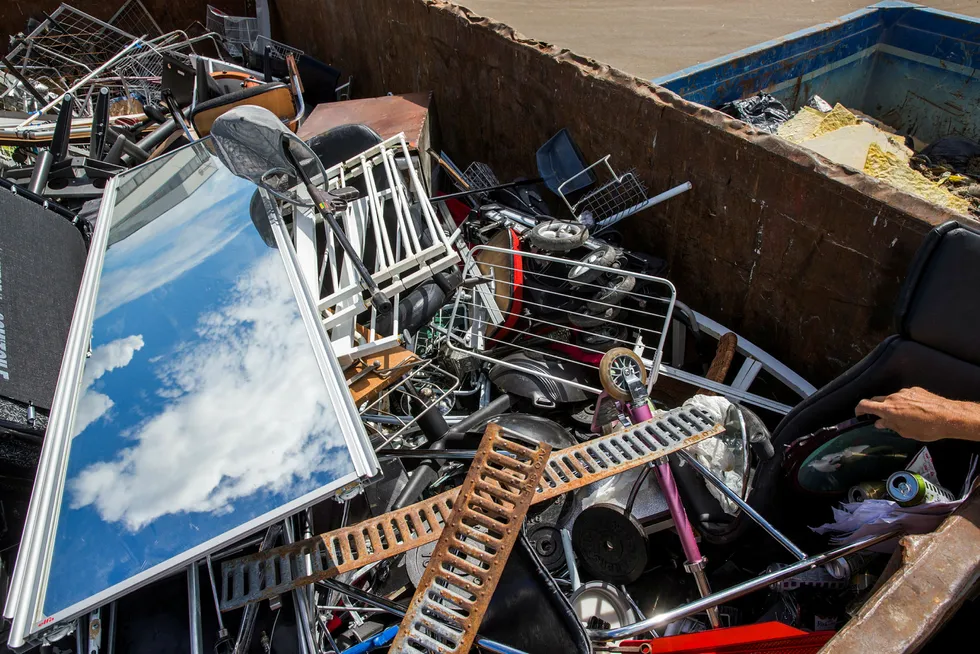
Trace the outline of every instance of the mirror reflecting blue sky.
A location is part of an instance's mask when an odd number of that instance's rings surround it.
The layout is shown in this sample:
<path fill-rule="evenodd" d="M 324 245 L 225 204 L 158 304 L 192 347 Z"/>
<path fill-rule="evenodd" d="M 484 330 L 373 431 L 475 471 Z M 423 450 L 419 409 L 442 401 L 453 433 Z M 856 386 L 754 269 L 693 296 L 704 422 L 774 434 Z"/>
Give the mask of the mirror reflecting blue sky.
<path fill-rule="evenodd" d="M 121 176 L 97 299 L 90 357 L 86 360 L 43 614 L 52 615 L 355 471 L 338 421 L 349 419 L 331 404 L 279 252 L 265 243 L 254 226 L 248 207 L 256 186 L 231 174 L 202 142 Z"/>

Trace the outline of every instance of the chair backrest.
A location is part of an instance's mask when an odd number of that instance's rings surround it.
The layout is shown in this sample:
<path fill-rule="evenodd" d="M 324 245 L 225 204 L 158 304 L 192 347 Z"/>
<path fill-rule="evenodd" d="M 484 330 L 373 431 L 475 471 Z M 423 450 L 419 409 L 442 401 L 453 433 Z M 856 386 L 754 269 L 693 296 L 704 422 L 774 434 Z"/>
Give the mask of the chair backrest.
<path fill-rule="evenodd" d="M 199 104 L 194 109 L 190 117 L 196 131 L 202 138 L 210 133 L 214 121 L 220 116 L 235 107 L 243 105 L 254 105 L 266 108 L 283 121 L 291 121 L 295 118 L 296 110 L 292 91 L 287 85 L 280 83 L 271 83 L 242 89 Z M 297 124 L 287 124 L 289 128 L 295 131 Z"/>
<path fill-rule="evenodd" d="M 895 317 L 897 333 L 903 338 L 922 344 L 966 362 L 980 365 L 980 261 L 980 231 L 950 221 L 936 228 L 929 233 L 917 252 L 898 298 Z"/>

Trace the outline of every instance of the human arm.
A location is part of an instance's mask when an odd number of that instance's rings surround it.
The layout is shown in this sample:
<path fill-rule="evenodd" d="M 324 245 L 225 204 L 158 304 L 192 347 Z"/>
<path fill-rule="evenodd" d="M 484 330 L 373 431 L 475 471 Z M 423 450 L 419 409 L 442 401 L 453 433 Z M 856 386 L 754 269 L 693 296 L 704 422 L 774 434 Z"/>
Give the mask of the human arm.
<path fill-rule="evenodd" d="M 942 439 L 956 439 L 980 442 L 980 403 L 956 401 L 947 399 L 918 387 L 904 389 L 890 395 L 875 397 L 861 401 L 856 408 L 856 415 L 877 415 L 876 427 L 891 430 L 906 438 L 922 441 L 934 441 Z"/>

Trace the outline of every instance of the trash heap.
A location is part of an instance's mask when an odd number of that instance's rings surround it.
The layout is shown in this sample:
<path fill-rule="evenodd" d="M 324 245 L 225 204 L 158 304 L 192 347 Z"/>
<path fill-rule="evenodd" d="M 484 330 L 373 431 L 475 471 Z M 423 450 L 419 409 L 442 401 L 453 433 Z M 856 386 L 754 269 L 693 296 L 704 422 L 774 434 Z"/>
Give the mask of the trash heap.
<path fill-rule="evenodd" d="M 832 106 L 817 95 L 794 115 L 772 96 L 762 93 L 750 98 L 725 105 L 721 110 L 791 142 L 798 144 L 834 162 L 862 172 L 872 177 L 955 212 L 970 215 L 980 215 L 980 190 L 974 178 L 980 171 L 975 167 L 980 146 L 963 137 L 946 137 L 928 146 L 898 133 L 887 125 L 871 117 L 838 104 Z"/>
<path fill-rule="evenodd" d="M 80 651 L 139 651 L 160 639 L 221 652 L 467 652 L 642 651 L 702 651 L 706 639 L 760 649 L 775 642 L 799 652 L 817 652 L 885 580 L 899 531 L 928 532 L 966 497 L 975 471 L 939 445 L 925 451 L 863 419 L 788 438 L 776 426 L 816 389 L 758 345 L 685 305 L 664 260 L 631 240 L 628 220 L 657 220 L 651 207 L 699 192 L 689 183 L 657 190 L 614 154 L 583 152 L 565 128 L 537 147 L 536 170 L 503 182 L 492 165 L 440 150 L 430 111 L 440 92 L 351 99 L 353 77 L 273 39 L 257 18 L 228 16 L 209 6 L 204 33 L 161 31 L 140 1 L 131 0 L 107 23 L 64 5 L 14 38 L 3 77 L 4 217 L 30 243 L 49 233 L 30 273 L 63 302 L 36 314 L 5 313 L 7 321 L 66 326 L 55 356 L 34 359 L 41 388 L 0 397 L 12 446 L 3 456 L 16 490 L 4 504 L 2 571 L 13 570 L 4 622 L 11 647 L 56 643 Z M 948 191 L 978 168 L 974 151 L 934 145 L 915 157 L 902 140 L 841 107 L 807 108 L 792 117 L 765 101 L 748 110 L 785 138 L 962 211 L 970 202 Z M 39 56 L 41 45 L 92 56 L 77 70 Z"/>

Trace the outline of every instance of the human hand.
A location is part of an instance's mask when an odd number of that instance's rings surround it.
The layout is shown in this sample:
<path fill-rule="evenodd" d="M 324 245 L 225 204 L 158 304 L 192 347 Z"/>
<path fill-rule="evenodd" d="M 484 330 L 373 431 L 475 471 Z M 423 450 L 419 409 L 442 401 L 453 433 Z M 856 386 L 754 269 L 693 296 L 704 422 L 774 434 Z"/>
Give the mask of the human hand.
<path fill-rule="evenodd" d="M 918 387 L 904 389 L 887 396 L 878 396 L 861 401 L 855 409 L 856 415 L 871 415 L 879 417 L 874 426 L 881 429 L 891 429 L 905 438 L 928 442 L 950 438 L 980 441 L 980 404 L 949 400 Z"/>

